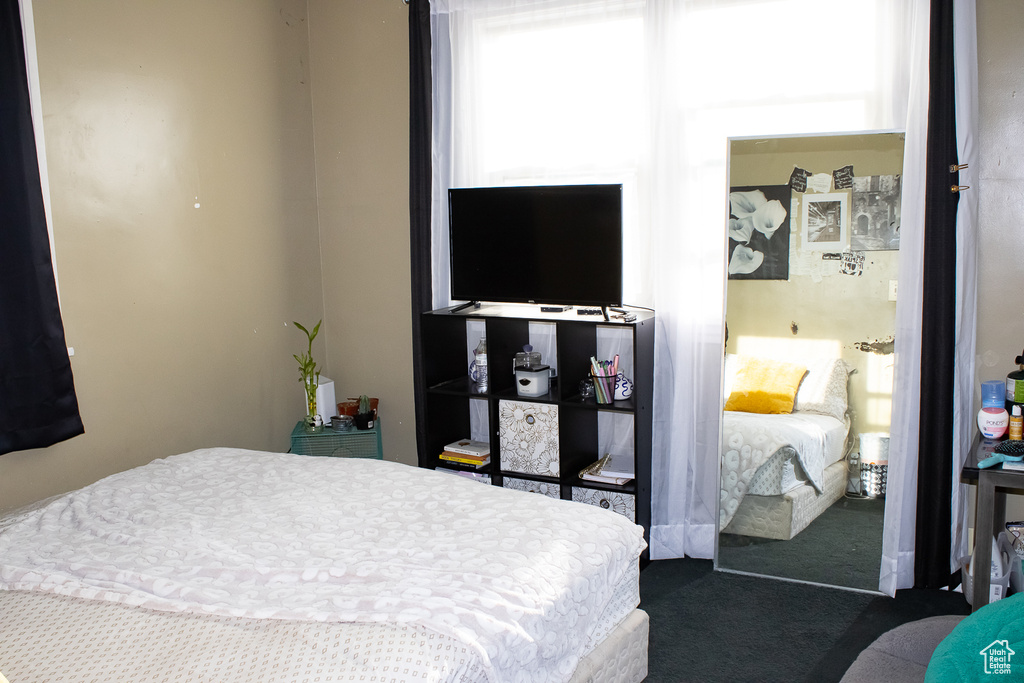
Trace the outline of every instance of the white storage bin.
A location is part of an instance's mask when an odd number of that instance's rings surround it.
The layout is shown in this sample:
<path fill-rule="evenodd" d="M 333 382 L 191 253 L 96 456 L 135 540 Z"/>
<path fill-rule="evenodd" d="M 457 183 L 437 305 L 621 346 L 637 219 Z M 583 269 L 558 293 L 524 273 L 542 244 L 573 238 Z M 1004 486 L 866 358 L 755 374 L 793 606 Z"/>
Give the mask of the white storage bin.
<path fill-rule="evenodd" d="M 577 487 L 573 487 L 572 492 L 573 501 L 594 505 L 619 513 L 635 523 L 636 519 L 635 508 L 635 499 L 633 495 L 625 493 Z"/>
<path fill-rule="evenodd" d="M 1022 573 L 1021 559 L 1013 550 L 1007 535 L 1005 532 L 999 534 L 997 541 L 999 552 L 1008 558 L 1008 565 L 1002 576 L 990 578 L 990 586 L 989 603 L 994 602 L 1010 594 L 1021 591 L 1024 586 L 1024 573 Z M 967 569 L 972 556 L 966 556 L 959 559 L 962 572 L 963 592 L 968 604 L 972 604 L 973 596 L 973 578 Z"/>
<path fill-rule="evenodd" d="M 499 433 L 501 470 L 554 477 L 559 477 L 559 434 L 558 405 L 520 401 L 500 400 L 499 405 Z"/>
<path fill-rule="evenodd" d="M 558 484 L 510 477 L 505 476 L 502 482 L 503 487 L 528 492 L 537 493 L 552 498 L 556 499 L 560 498 L 560 488 Z"/>
<path fill-rule="evenodd" d="M 968 566 L 972 556 L 965 556 L 960 559 L 962 574 L 963 593 L 968 605 L 973 604 L 973 579 L 968 570 Z M 1001 577 L 991 579 L 990 588 L 989 603 L 995 602 L 1005 596 L 1008 590 L 1009 576 L 1009 571 Z"/>

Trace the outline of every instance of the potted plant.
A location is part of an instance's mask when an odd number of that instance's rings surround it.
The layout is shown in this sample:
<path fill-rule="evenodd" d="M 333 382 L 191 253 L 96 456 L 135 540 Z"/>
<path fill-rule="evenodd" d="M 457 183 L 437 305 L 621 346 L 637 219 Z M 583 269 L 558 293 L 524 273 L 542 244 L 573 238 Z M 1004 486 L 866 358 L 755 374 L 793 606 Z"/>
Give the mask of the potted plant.
<path fill-rule="evenodd" d="M 304 386 L 307 404 L 307 413 L 304 421 L 307 431 L 316 432 L 323 430 L 323 422 L 317 410 L 316 395 L 320 373 L 315 362 L 312 357 L 312 345 L 322 322 L 322 318 L 311 331 L 297 322 L 292 323 L 306 334 L 308 339 L 308 351 L 302 355 L 293 355 L 299 365 L 300 371 L 300 380 Z"/>
<path fill-rule="evenodd" d="M 366 395 L 359 396 L 359 405 L 357 414 L 353 417 L 357 429 L 364 430 L 373 428 L 374 424 L 374 412 L 371 406 L 370 398 Z"/>

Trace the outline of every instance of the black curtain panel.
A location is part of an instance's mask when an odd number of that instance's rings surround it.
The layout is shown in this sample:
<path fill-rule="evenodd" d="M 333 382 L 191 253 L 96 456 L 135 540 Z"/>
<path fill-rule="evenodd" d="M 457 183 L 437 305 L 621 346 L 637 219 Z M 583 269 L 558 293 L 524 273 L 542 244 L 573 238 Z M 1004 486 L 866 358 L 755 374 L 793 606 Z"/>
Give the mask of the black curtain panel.
<path fill-rule="evenodd" d="M 950 172 L 950 167 L 958 163 L 955 118 L 953 0 L 931 0 L 929 65 L 930 75 L 927 151 L 927 175 L 924 252 L 921 370 L 921 403 L 927 410 L 921 410 L 919 441 L 915 548 L 915 588 L 939 588 L 953 583 L 950 567 L 951 529 L 951 497 L 953 469 L 953 406 L 955 335 L 956 216 L 959 195 L 950 189 L 958 183 L 958 174 Z"/>
<path fill-rule="evenodd" d="M 432 163 L 432 101 L 430 7 L 429 0 L 411 0 L 409 6 L 410 106 L 410 185 L 409 189 L 410 211 L 411 283 L 414 387 L 415 397 L 425 396 L 423 364 L 421 350 L 421 313 L 432 308 L 431 223 Z M 418 400 L 415 405 L 417 442 L 420 462 L 426 458 L 425 427 L 425 406 Z"/>
<path fill-rule="evenodd" d="M 77 401 L 58 302 L 50 251 L 31 114 L 25 56 L 18 0 L 0 0 L 0 453 L 48 446 L 84 432 Z"/>

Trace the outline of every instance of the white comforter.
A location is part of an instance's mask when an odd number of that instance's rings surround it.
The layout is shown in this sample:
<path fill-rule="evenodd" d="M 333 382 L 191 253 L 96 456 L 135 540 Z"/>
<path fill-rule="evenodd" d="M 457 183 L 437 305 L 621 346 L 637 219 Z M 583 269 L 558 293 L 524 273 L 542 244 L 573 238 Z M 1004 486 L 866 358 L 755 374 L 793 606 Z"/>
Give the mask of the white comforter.
<path fill-rule="evenodd" d="M 728 525 L 747 492 L 750 482 L 758 468 L 774 456 L 795 457 L 810 483 L 820 493 L 822 489 L 824 468 L 842 456 L 842 444 L 846 431 L 845 425 L 834 418 L 815 414 L 765 415 L 745 412 L 725 411 L 723 415 L 723 437 L 721 475 L 720 530 Z"/>
<path fill-rule="evenodd" d="M 208 449 L 164 459 L 108 478 L 13 519 L 0 530 L 0 588 L 49 592 L 166 610 L 261 618 L 418 624 L 459 639 L 477 651 L 492 681 L 568 681 L 612 592 L 643 550 L 642 528 L 607 510 L 495 487 L 400 464 L 360 459 L 321 458 L 228 449 Z"/>

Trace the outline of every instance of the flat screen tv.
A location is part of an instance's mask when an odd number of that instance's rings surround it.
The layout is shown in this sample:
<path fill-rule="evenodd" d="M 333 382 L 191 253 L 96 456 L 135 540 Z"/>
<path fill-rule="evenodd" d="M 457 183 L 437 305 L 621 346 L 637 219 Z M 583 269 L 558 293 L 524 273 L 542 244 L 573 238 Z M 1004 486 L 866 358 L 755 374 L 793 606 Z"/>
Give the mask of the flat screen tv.
<path fill-rule="evenodd" d="M 453 188 L 449 190 L 449 206 L 451 295 L 454 300 L 596 306 L 620 306 L 622 302 L 622 184 Z"/>

